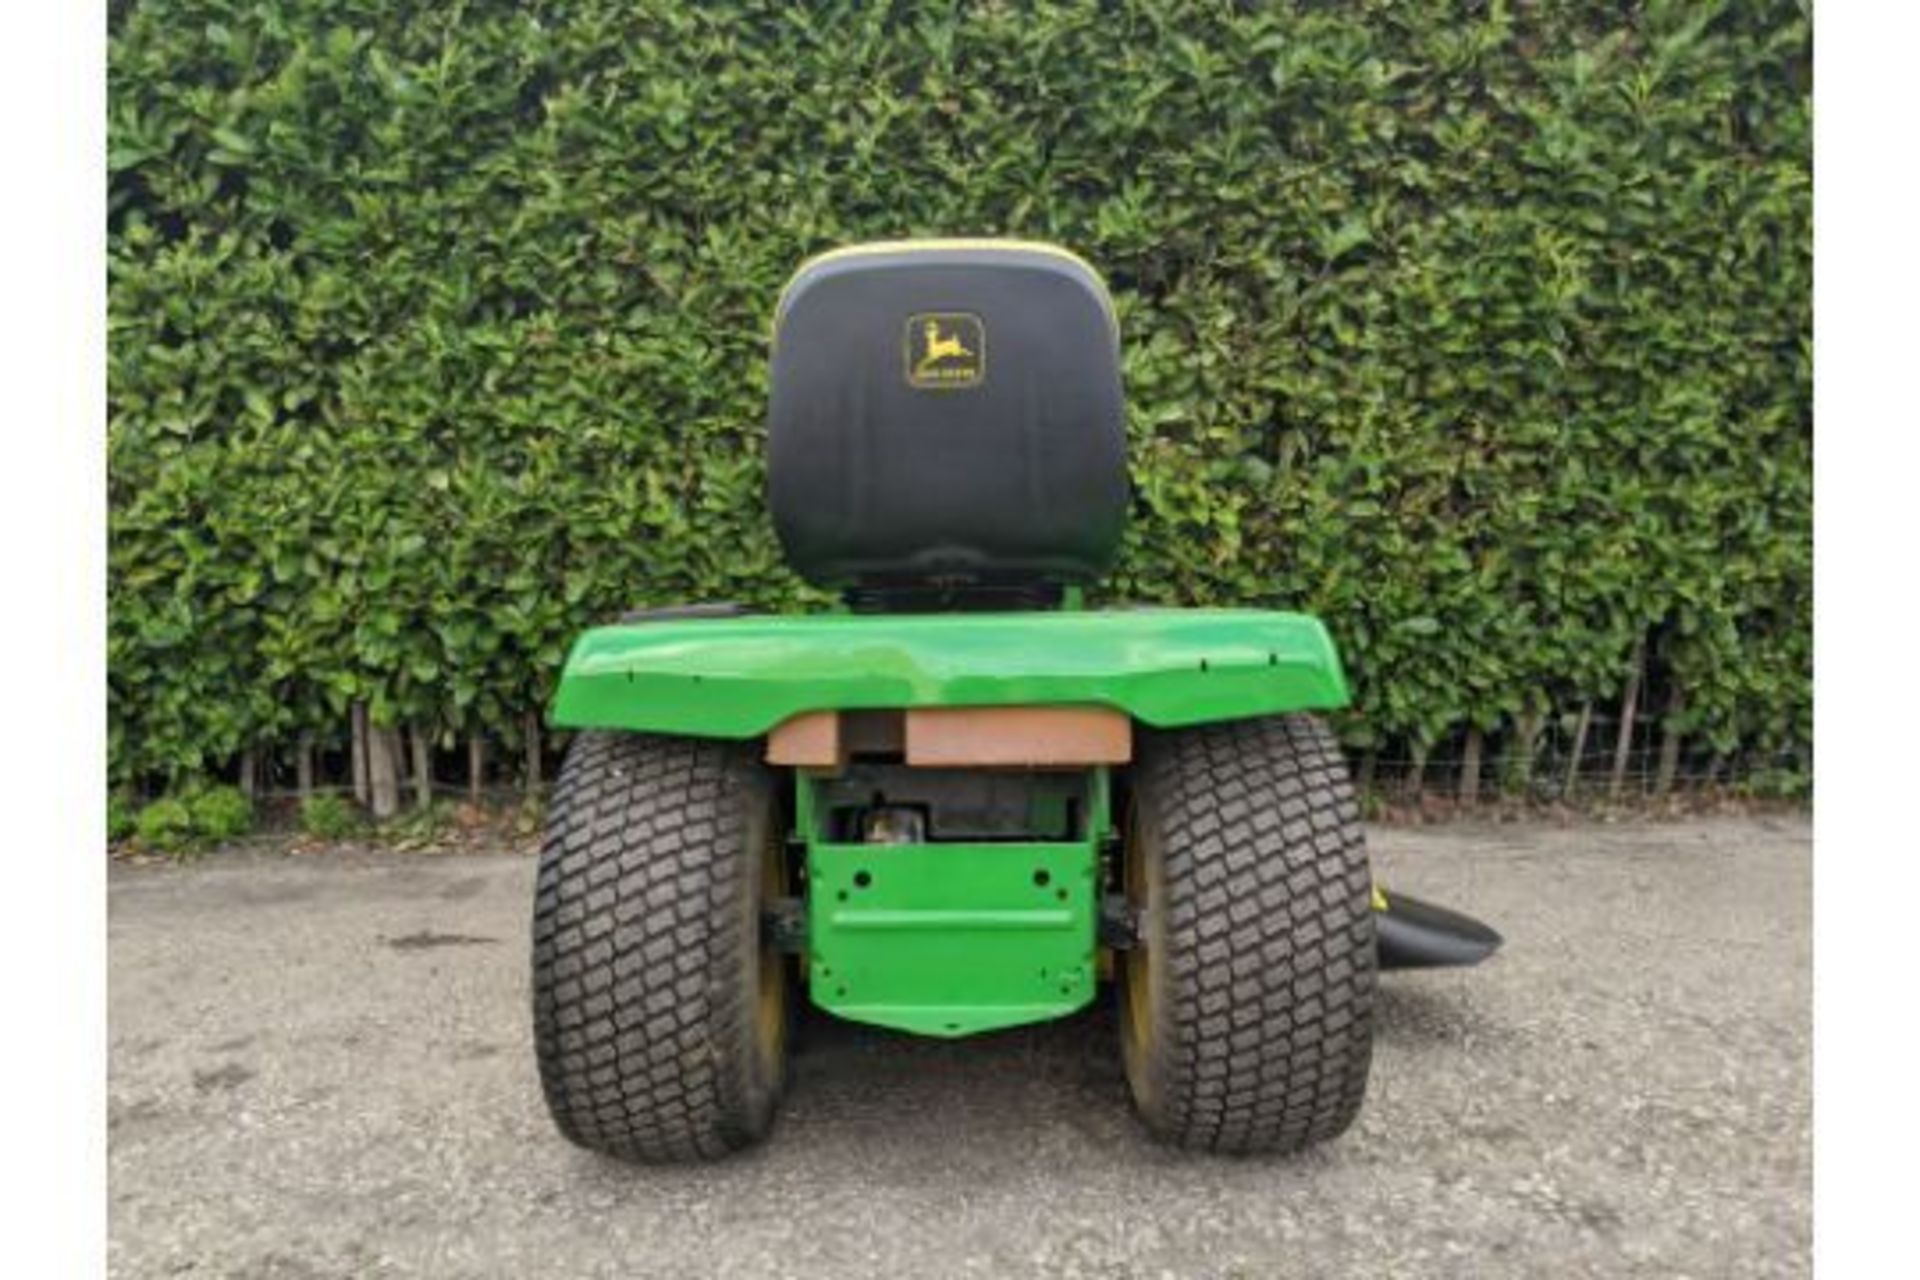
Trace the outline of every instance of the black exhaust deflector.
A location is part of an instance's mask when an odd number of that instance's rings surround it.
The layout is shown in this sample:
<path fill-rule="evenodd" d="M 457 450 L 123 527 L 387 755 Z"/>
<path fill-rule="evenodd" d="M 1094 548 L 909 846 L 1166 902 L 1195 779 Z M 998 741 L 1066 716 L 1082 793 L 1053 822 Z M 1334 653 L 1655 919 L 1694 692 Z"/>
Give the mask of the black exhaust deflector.
<path fill-rule="evenodd" d="M 1478 963 L 1498 949 L 1504 940 L 1495 930 L 1469 916 L 1395 892 L 1377 891 L 1375 918 L 1379 969 L 1388 970 L 1470 966 Z"/>

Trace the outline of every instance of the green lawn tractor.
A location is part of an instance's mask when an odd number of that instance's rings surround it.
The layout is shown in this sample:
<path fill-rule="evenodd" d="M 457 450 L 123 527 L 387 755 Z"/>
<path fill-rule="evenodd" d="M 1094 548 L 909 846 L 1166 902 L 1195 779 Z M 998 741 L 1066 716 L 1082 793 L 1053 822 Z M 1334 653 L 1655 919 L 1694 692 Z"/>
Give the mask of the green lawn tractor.
<path fill-rule="evenodd" d="M 1146 1128 L 1176 1145 L 1221 1152 L 1292 1151 L 1341 1133 L 1359 1109 L 1369 1074 L 1376 971 L 1388 967 L 1475 963 L 1500 943 L 1485 925 L 1374 886 L 1354 795 L 1337 742 L 1315 714 L 1349 700 L 1338 655 L 1319 620 L 1285 611 L 1083 607 L 1083 593 L 1114 557 L 1129 502 L 1118 326 L 1103 281 L 1082 259 L 1050 246 L 1005 240 L 884 242 L 830 252 L 799 268 L 774 315 L 768 467 L 770 510 L 791 565 L 842 602 L 813 616 L 768 616 L 720 603 L 642 611 L 578 638 L 560 679 L 550 722 L 574 733 L 550 805 L 533 915 L 533 1019 L 543 1094 L 562 1133 L 585 1147 L 639 1161 L 719 1157 L 767 1134 L 784 1090 L 795 1003 L 901 1033 L 952 1038 L 1071 1016 L 1113 983 L 1124 1073 Z"/>

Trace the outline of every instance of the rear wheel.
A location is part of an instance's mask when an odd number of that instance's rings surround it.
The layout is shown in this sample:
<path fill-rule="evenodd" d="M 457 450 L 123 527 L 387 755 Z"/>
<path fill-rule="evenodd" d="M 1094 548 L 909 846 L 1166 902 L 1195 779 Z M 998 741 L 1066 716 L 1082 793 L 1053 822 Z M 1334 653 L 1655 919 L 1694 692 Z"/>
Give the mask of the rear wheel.
<path fill-rule="evenodd" d="M 1180 1146 L 1223 1152 L 1290 1152 L 1340 1134 L 1358 1113 L 1369 1073 L 1376 962 L 1368 864 L 1358 812 L 1337 743 L 1311 715 L 1286 715 L 1146 735 L 1133 777 L 1123 873 L 1138 936 L 1121 969 L 1120 1021 L 1127 1078 L 1139 1112 L 1153 1133 Z"/>
<path fill-rule="evenodd" d="M 652 1161 L 715 1157 L 747 1145 L 768 1132 L 785 1083 L 790 1010 L 788 964 L 761 927 L 763 905 L 785 893 L 784 831 L 770 775 L 751 753 L 734 743 L 634 734 L 584 732 L 572 742 L 551 803 L 539 869 L 533 927 L 533 997 L 536 1050 L 544 1095 L 558 1128 L 577 1144 L 623 1158 Z"/>

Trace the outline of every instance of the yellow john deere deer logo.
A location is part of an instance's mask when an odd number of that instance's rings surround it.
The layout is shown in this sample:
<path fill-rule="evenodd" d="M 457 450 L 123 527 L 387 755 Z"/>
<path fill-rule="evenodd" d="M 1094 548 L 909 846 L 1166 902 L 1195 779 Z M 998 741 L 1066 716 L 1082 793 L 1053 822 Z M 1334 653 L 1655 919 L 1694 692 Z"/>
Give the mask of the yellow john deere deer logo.
<path fill-rule="evenodd" d="M 904 345 L 907 382 L 916 388 L 963 389 L 976 386 L 983 381 L 986 369 L 984 325 L 978 316 L 965 313 L 924 313 L 911 316 L 907 322 Z"/>

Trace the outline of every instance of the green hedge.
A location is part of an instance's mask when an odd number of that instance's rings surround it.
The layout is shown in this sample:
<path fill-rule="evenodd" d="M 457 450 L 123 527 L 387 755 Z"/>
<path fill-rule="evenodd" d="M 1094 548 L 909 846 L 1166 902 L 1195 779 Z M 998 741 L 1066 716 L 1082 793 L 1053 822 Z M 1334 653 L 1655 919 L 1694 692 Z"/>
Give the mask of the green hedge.
<path fill-rule="evenodd" d="M 1643 644 L 1649 702 L 1702 753 L 1811 767 L 1810 26 L 1797 3 L 1102 4 L 392 3 L 388 0 L 120 0 L 110 14 L 110 738 L 114 778 L 150 782 L 227 769 L 239 753 L 344 736 L 350 702 L 366 699 L 375 721 L 514 740 L 579 628 L 635 604 L 725 597 L 791 607 L 813 599 L 783 568 L 761 503 L 765 338 L 777 289 L 804 255 L 866 237 L 947 233 L 1020 235 L 1071 245 L 1109 276 L 1124 324 L 1136 507 L 1111 598 L 1294 606 L 1324 614 L 1345 650 L 1361 703 L 1343 730 L 1358 749 L 1426 745 L 1615 701 Z"/>

